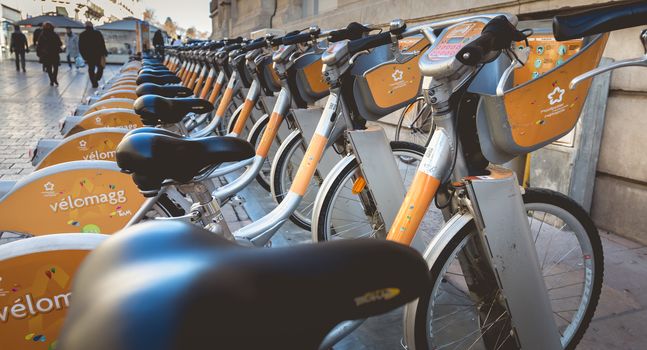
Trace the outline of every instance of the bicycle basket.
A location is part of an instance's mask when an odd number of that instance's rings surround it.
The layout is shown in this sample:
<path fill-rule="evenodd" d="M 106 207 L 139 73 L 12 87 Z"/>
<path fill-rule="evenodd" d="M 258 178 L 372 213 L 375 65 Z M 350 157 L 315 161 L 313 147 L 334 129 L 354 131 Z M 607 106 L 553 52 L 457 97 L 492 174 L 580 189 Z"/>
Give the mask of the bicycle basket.
<path fill-rule="evenodd" d="M 591 82 L 590 80 L 578 85 L 576 89 L 570 91 L 569 84 L 572 79 L 598 66 L 608 38 L 607 34 L 560 42 L 556 41 L 551 33 L 546 31 L 537 31 L 528 40 L 531 51 L 527 63 L 522 67 L 515 69 L 505 82 L 506 90 L 494 95 L 483 94 L 478 109 L 477 123 L 479 138 L 484 156 L 491 162 L 501 164 L 519 155 L 531 152 L 557 140 L 572 130 L 577 122 L 585 102 Z M 517 44 L 523 46 L 525 42 Z"/>
<path fill-rule="evenodd" d="M 281 88 L 281 83 L 279 78 L 276 72 L 273 67 L 273 62 L 271 56 L 265 56 L 257 67 L 257 71 L 260 83 L 263 89 L 268 96 L 272 95 L 272 93 L 279 92 Z"/>
<path fill-rule="evenodd" d="M 400 63 L 393 59 L 387 62 L 382 61 L 378 64 L 367 67 L 362 71 L 354 74 L 356 78 L 353 85 L 353 94 L 359 114 L 365 119 L 374 121 L 407 105 L 420 95 L 422 76 L 418 68 L 418 62 L 420 55 L 430 43 L 421 36 L 400 40 L 399 45 L 403 52 L 409 51 L 416 54 L 410 56 L 408 60 Z"/>
<path fill-rule="evenodd" d="M 321 53 L 309 52 L 299 57 L 295 62 L 293 67 L 296 75 L 296 86 L 300 96 L 306 102 L 311 104 L 325 97 L 329 94 L 329 85 L 324 81 L 322 72 L 323 64 L 321 60 Z"/>

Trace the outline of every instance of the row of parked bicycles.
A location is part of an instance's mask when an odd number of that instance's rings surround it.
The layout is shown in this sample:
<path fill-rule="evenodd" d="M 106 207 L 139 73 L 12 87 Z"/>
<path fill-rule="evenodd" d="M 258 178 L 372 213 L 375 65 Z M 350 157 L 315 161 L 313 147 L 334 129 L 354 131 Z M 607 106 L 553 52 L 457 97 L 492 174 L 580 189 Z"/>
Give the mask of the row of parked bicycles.
<path fill-rule="evenodd" d="M 471 15 L 411 26 L 394 19 L 387 28 L 355 23 L 333 31 L 314 27 L 280 36 L 268 35 L 252 40 L 240 38 L 198 42 L 166 50 L 166 57 L 135 57 L 71 116 L 60 121 L 63 139 L 43 140 L 31 153 L 37 170 L 18 181 L 0 181 L 0 233 L 11 242 L 0 245 L 0 343 L 2 349 L 181 349 L 230 348 L 243 349 L 330 349 L 370 317 L 404 307 L 402 347 L 409 349 L 574 349 L 583 336 L 597 306 L 603 278 L 603 253 L 598 231 L 585 211 L 572 199 L 550 190 L 520 187 L 516 174 L 500 164 L 540 148 L 567 134 L 578 120 L 593 76 L 620 67 L 645 64 L 645 57 L 598 67 L 610 31 L 647 24 L 647 4 L 637 2 L 612 5 L 555 17 L 551 26 L 519 30 L 516 16 L 508 14 Z M 232 232 L 220 208 L 244 203 L 239 193 L 256 181 L 278 204 L 262 218 Z M 270 248 L 273 235 L 289 220 L 312 233 L 313 244 Z M 402 110 L 394 141 L 373 121 Z M 640 37 L 647 50 L 647 34 Z"/>

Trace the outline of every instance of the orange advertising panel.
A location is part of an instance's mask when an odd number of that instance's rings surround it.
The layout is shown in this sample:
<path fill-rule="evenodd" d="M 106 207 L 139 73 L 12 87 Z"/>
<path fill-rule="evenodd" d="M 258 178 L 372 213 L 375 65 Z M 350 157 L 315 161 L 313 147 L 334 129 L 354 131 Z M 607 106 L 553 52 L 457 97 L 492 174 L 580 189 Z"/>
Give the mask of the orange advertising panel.
<path fill-rule="evenodd" d="M 367 73 L 365 77 L 374 100 L 377 106 L 381 108 L 388 108 L 405 102 L 418 96 L 422 79 L 422 76 L 418 68 L 418 64 L 420 53 L 417 56 L 402 64 L 396 63 L 381 65 Z M 409 50 L 421 52 L 429 44 L 427 40 L 420 39 L 414 44 L 409 43 Z"/>
<path fill-rule="evenodd" d="M 125 132 L 110 131 L 112 132 L 99 132 L 64 140 L 62 144 L 54 149 L 37 165 L 35 171 L 55 164 L 78 160 L 100 160 L 115 161 L 116 149 L 117 146 L 125 134 Z"/>
<path fill-rule="evenodd" d="M 591 80 L 585 81 L 574 90 L 569 89 L 570 81 L 577 76 L 597 67 L 605 47 L 608 35 L 604 35 L 598 40 L 549 72 L 541 75 L 505 93 L 504 98 L 505 109 L 510 126 L 513 142 L 522 147 L 530 147 L 555 138 L 567 132 L 573 128 L 579 117 L 589 90 Z"/>
<path fill-rule="evenodd" d="M 29 349 L 48 350 L 56 349 L 58 336 L 60 332 L 71 301 L 71 289 L 73 276 L 83 260 L 89 252 L 88 250 L 61 250 L 41 252 L 19 256 L 0 262 L 0 349 L 31 350 Z"/>
<path fill-rule="evenodd" d="M 118 99 L 113 99 L 101 101 L 95 103 L 86 110 L 83 115 L 87 115 L 94 112 L 101 110 L 113 108 L 118 108 L 133 109 L 134 99 L 124 99 L 120 98 Z"/>
<path fill-rule="evenodd" d="M 130 111 L 98 111 L 98 113 L 87 115 L 68 132 L 65 136 L 69 136 L 85 130 L 108 127 L 114 127 L 128 129 L 135 129 L 143 126 L 140 116 Z"/>
<path fill-rule="evenodd" d="M 23 185 L 19 182 L 15 185 L 19 187 L 0 201 L 0 231 L 9 231 L 37 235 L 80 232 L 99 233 L 112 233 L 124 227 L 146 200 L 140 193 L 130 176 L 117 170 L 83 168 L 83 169 L 64 170 L 38 178 Z M 47 171 L 54 168 L 50 167 L 31 174 L 21 181 L 26 181 L 31 177 L 36 177 L 39 172 Z M 74 163 L 67 163 L 59 166 L 69 165 Z"/>
<path fill-rule="evenodd" d="M 329 88 L 328 84 L 325 82 L 324 77 L 322 73 L 323 64 L 320 58 L 309 65 L 304 69 L 305 76 L 308 83 L 312 91 L 317 94 L 327 92 Z"/>
<path fill-rule="evenodd" d="M 124 89 L 118 89 L 120 90 L 116 90 L 110 91 L 102 95 L 99 100 L 101 101 L 110 99 L 121 98 L 133 99 L 134 100 L 138 98 L 134 90 Z"/>

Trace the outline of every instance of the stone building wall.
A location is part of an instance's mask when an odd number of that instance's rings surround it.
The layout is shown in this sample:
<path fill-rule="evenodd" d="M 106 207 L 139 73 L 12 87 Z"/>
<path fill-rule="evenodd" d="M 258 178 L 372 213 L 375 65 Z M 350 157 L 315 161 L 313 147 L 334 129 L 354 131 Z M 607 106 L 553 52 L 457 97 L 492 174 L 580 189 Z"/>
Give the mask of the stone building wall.
<path fill-rule="evenodd" d="M 417 22 L 479 12 L 510 12 L 518 15 L 523 19 L 550 18 L 556 11 L 571 7 L 584 7 L 596 4 L 612 2 L 601 0 L 521 0 L 515 1 L 493 0 L 279 0 L 214 0 L 211 5 L 214 37 L 245 35 L 256 29 L 273 27 L 287 30 L 300 29 L 316 24 L 325 29 L 340 27 L 354 21 L 362 23 L 385 24 L 394 18 L 402 18 L 412 22 Z M 591 213 L 598 227 L 647 244 L 647 159 L 645 130 L 647 129 L 647 70 L 639 68 L 626 68 L 613 72 L 611 80 L 611 89 L 608 100 Z M 638 38 L 641 28 L 632 28 L 612 33 L 604 56 L 617 60 L 643 55 L 643 48 Z M 312 5 L 318 3 L 333 10 L 312 11 Z"/>

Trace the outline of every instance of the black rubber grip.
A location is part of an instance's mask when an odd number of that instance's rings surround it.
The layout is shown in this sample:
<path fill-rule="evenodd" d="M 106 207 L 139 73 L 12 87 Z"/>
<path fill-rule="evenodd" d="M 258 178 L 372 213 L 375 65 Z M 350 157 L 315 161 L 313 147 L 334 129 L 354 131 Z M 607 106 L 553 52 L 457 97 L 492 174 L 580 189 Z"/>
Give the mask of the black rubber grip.
<path fill-rule="evenodd" d="M 368 50 L 376 47 L 388 44 L 392 42 L 391 33 L 385 32 L 359 39 L 348 42 L 348 50 L 351 55 L 364 50 Z"/>
<path fill-rule="evenodd" d="M 282 44 L 283 37 L 284 38 L 290 36 L 292 36 L 300 33 L 300 31 L 296 30 L 291 32 L 290 32 L 285 35 L 281 37 L 273 37 L 273 38 L 269 40 L 271 45 L 273 46 L 277 46 Z"/>
<path fill-rule="evenodd" d="M 363 35 L 371 31 L 372 30 L 356 22 L 352 22 L 345 28 L 329 32 L 328 41 L 332 42 L 336 42 L 344 40 L 356 40 L 362 38 Z"/>
<path fill-rule="evenodd" d="M 319 32 L 312 33 L 308 32 L 309 33 L 303 33 L 290 36 L 287 36 L 283 37 L 282 42 L 283 45 L 292 45 L 300 43 L 304 43 L 318 37 Z"/>
<path fill-rule="evenodd" d="M 225 39 L 226 43 L 229 44 L 233 44 L 242 43 L 244 40 L 244 38 L 239 36 L 240 37 L 234 38 Z"/>
<path fill-rule="evenodd" d="M 473 66 L 481 63 L 486 55 L 494 50 L 494 46 L 495 34 L 490 32 L 491 33 L 483 33 L 476 39 L 466 45 L 461 49 L 457 55 L 457 59 L 462 63 L 466 65 Z"/>
<path fill-rule="evenodd" d="M 637 1 L 629 3 L 626 2 L 604 6 L 567 15 L 558 15 L 553 18 L 553 31 L 554 35 L 557 40 L 566 40 L 633 27 L 643 25 L 647 25 L 647 1 Z"/>
<path fill-rule="evenodd" d="M 224 51 L 228 52 L 239 49 L 243 46 L 240 44 L 230 44 L 232 45 L 228 45 L 223 48 Z"/>
<path fill-rule="evenodd" d="M 487 23 L 483 29 L 479 37 L 465 45 L 457 54 L 456 57 L 460 62 L 466 65 L 475 65 L 488 62 L 497 57 L 501 50 L 505 49 L 510 47 L 513 41 L 520 41 L 526 39 L 526 34 L 516 29 L 516 27 L 508 21 L 507 17 L 502 15 L 494 18 Z"/>
<path fill-rule="evenodd" d="M 266 42 L 265 38 L 259 38 L 246 45 L 242 48 L 242 51 L 245 52 L 251 51 L 257 49 L 263 48 L 267 46 L 267 42 Z"/>

